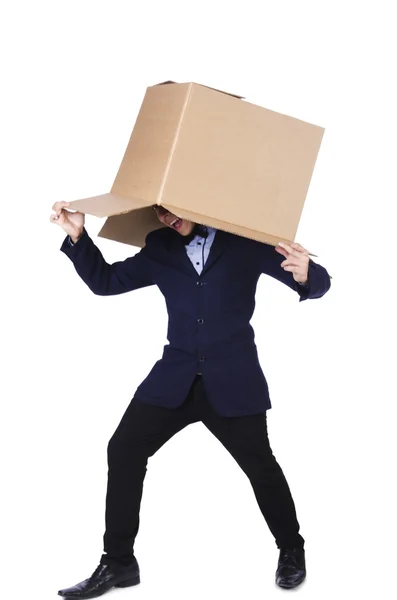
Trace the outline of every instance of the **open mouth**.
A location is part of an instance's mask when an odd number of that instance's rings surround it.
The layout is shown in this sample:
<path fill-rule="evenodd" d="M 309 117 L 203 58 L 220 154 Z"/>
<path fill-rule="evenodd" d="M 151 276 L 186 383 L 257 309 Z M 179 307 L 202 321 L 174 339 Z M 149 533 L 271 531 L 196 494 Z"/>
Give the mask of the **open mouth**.
<path fill-rule="evenodd" d="M 179 229 L 182 223 L 182 219 L 179 218 L 175 218 L 168 224 L 169 226 L 175 229 Z"/>

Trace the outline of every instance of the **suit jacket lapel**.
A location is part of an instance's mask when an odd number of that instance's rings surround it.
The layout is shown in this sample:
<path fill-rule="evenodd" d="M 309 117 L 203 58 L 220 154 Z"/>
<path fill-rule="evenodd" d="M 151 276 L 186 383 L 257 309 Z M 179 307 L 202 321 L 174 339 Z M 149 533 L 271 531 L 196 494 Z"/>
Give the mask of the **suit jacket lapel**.
<path fill-rule="evenodd" d="M 173 267 L 183 271 L 188 275 L 195 277 L 199 276 L 198 275 L 186 252 L 186 249 L 180 234 L 176 232 L 171 230 L 172 237 L 169 241 L 168 250 L 168 264 Z"/>
<path fill-rule="evenodd" d="M 230 239 L 230 235 L 225 232 L 221 230 L 217 230 L 215 236 L 208 258 L 204 266 L 201 276 L 203 276 L 208 270 L 220 257 L 224 252 L 226 250 L 227 244 Z"/>

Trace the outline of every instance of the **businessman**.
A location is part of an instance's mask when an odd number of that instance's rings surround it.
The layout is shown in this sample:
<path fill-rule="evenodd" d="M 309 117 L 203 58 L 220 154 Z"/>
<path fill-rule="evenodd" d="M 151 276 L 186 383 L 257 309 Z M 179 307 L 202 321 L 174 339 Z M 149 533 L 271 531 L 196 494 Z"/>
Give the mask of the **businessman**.
<path fill-rule="evenodd" d="M 107 263 L 85 229 L 84 214 L 68 210 L 69 202 L 56 202 L 50 220 L 63 228 L 67 235 L 61 247 L 86 285 L 97 295 L 117 295 L 155 284 L 165 297 L 168 314 L 168 343 L 164 348 L 162 357 L 137 389 L 107 447 L 108 471 L 105 518 L 104 549 L 98 566 L 89 578 L 69 588 L 60 590 L 58 594 L 67 598 L 94 598 L 114 587 L 128 587 L 140 583 L 139 565 L 134 554 L 134 543 L 139 527 L 139 512 L 148 459 L 175 434 L 191 423 L 201 422 L 216 436 L 247 475 L 264 518 L 279 550 L 275 582 L 282 588 L 295 588 L 306 576 L 304 539 L 301 535 L 293 499 L 283 471 L 273 455 L 268 439 L 266 413 L 271 407 L 267 382 L 260 365 L 250 321 L 254 311 L 257 282 L 262 273 L 273 277 L 297 293 L 300 301 L 319 298 L 330 289 L 330 277 L 326 269 L 309 258 L 308 252 L 299 244 L 280 244 L 276 247 L 181 219 L 160 206 L 153 206 L 158 218 L 165 226 L 148 234 L 143 248 L 133 256 L 112 264 Z"/>

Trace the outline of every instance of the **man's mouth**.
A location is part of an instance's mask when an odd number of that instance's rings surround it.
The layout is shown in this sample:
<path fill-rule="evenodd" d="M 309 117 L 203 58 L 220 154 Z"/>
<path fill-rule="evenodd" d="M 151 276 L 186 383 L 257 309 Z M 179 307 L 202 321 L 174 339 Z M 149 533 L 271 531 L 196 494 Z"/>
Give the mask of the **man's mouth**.
<path fill-rule="evenodd" d="M 173 228 L 177 229 L 181 226 L 182 222 L 182 219 L 178 218 L 176 218 L 174 219 L 168 223 L 169 226 Z"/>

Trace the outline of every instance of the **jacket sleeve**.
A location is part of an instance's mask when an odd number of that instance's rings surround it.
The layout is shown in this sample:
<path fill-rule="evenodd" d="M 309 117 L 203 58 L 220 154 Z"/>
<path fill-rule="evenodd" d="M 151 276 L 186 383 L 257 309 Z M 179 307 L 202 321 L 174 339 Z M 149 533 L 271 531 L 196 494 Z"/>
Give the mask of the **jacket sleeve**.
<path fill-rule="evenodd" d="M 307 299 L 321 298 L 330 288 L 331 284 L 331 278 L 326 269 L 322 266 L 309 258 L 308 281 L 306 285 L 300 285 L 295 281 L 291 272 L 285 270 L 281 267 L 281 263 L 285 260 L 283 256 L 277 252 L 274 246 L 267 244 L 262 244 L 263 248 L 260 254 L 260 268 L 261 272 L 274 278 L 283 283 L 298 293 L 300 302 Z"/>
<path fill-rule="evenodd" d="M 78 274 L 94 294 L 103 296 L 116 295 L 149 286 L 154 284 L 150 272 L 150 261 L 147 256 L 148 252 L 146 246 L 133 256 L 121 261 L 110 264 L 105 261 L 101 252 L 85 230 L 79 240 L 73 246 L 69 242 L 69 235 L 65 238 L 60 249 L 72 262 Z"/>

